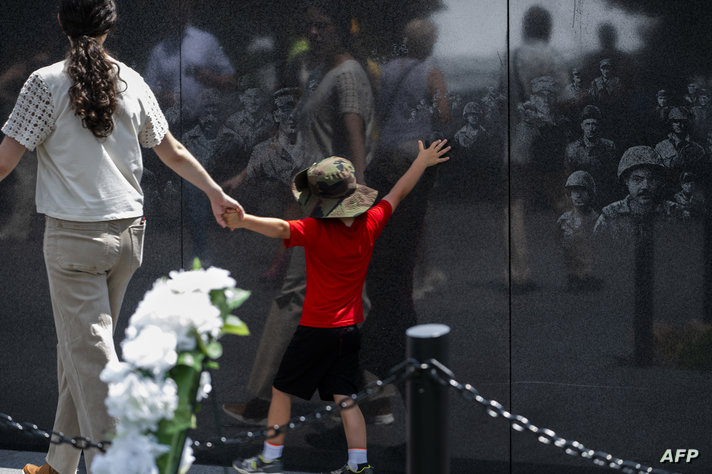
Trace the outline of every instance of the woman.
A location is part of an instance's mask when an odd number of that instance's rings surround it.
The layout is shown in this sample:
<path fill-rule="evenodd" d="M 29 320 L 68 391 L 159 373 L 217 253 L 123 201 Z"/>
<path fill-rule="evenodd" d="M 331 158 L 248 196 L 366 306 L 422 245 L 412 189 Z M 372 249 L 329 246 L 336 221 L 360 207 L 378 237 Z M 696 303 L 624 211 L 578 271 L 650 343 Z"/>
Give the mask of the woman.
<path fill-rule="evenodd" d="M 37 150 L 38 166 L 36 201 L 38 212 L 47 215 L 43 247 L 57 336 L 59 395 L 54 428 L 69 437 L 82 436 L 95 440 L 107 439 L 116 425 L 103 404 L 108 390 L 98 376 L 108 362 L 117 358 L 113 342 L 113 335 L 125 290 L 132 275 L 141 263 L 145 223 L 143 217 L 143 195 L 139 184 L 143 167 L 140 146 L 153 148 L 161 160 L 179 175 L 199 188 L 208 196 L 216 221 L 224 227 L 221 215 L 229 208 L 243 209 L 238 203 L 225 195 L 190 153 L 171 135 L 153 94 L 138 73 L 108 55 L 103 46 L 104 40 L 118 20 L 114 0 L 61 0 L 58 20 L 72 47 L 65 60 L 35 71 L 25 83 L 12 113 L 2 129 L 6 136 L 0 145 L 0 181 L 15 168 L 26 148 Z M 77 468 L 81 452 L 70 445 L 51 445 L 44 466 L 25 465 L 24 474 L 74 473 Z M 90 473 L 94 449 L 85 451 L 87 469 Z"/>

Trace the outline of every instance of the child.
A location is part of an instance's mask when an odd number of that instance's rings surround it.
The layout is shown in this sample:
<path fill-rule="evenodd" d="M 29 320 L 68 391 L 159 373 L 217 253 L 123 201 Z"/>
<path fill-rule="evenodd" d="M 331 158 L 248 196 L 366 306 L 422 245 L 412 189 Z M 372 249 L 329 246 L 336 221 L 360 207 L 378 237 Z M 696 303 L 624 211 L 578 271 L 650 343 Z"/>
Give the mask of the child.
<path fill-rule="evenodd" d="M 356 183 L 355 170 L 350 161 L 337 157 L 327 158 L 298 173 L 293 180 L 293 194 L 309 218 L 293 221 L 229 212 L 224 215 L 230 229 L 243 228 L 271 237 L 284 239 L 285 247 L 301 246 L 305 248 L 307 272 L 307 290 L 300 323 L 287 349 L 273 384 L 267 426 L 283 425 L 289 421 L 293 395 L 308 400 L 317 388 L 323 400 L 333 400 L 338 403 L 356 393 L 359 378 L 358 361 L 360 334 L 357 325 L 363 321 L 362 306 L 362 288 L 375 241 L 392 213 L 413 188 L 426 168 L 448 160 L 446 140 L 437 140 L 426 149 L 419 140 L 419 153 L 410 167 L 381 201 L 372 207 L 378 194 L 375 190 Z M 340 411 L 349 449 L 347 465 L 332 473 L 351 473 L 373 474 L 374 470 L 367 461 L 365 420 L 358 406 Z M 264 443 L 263 454 L 244 460 L 236 460 L 232 465 L 239 473 L 282 473 L 281 457 L 285 435 L 281 433 Z"/>
<path fill-rule="evenodd" d="M 593 276 L 593 250 L 591 246 L 591 235 L 599 214 L 593 207 L 596 194 L 596 185 L 592 176 L 586 171 L 579 170 L 573 172 L 566 181 L 565 187 L 569 195 L 572 208 L 561 215 L 557 221 L 567 272 L 567 291 L 574 292 L 600 289 L 601 282 Z"/>

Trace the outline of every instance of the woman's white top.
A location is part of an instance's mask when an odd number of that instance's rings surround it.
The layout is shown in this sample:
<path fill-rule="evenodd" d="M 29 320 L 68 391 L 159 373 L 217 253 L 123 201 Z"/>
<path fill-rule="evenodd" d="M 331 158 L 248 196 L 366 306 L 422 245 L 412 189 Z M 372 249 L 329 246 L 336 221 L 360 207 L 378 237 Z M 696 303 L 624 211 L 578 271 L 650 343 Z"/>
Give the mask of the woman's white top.
<path fill-rule="evenodd" d="M 66 60 L 35 71 L 24 84 L 15 106 L 2 131 L 31 151 L 37 150 L 38 166 L 36 197 L 37 212 L 56 218 L 77 221 L 100 221 L 138 217 L 143 214 L 143 194 L 140 184 L 143 168 L 141 147 L 152 148 L 161 143 L 168 130 L 168 125 L 152 92 L 139 74 L 124 64 L 114 60 L 119 67 L 118 106 L 113 118 L 114 130 L 107 138 L 97 138 L 86 128 L 71 106 L 68 92 L 72 82 L 65 70 Z"/>

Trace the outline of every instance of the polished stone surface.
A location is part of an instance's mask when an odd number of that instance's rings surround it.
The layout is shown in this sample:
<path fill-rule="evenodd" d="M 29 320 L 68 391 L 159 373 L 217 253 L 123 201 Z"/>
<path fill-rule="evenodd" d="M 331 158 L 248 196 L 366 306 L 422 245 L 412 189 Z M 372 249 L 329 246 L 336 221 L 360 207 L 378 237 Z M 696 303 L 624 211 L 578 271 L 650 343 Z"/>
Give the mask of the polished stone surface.
<path fill-rule="evenodd" d="M 432 14 L 441 29 L 435 54 L 448 86 L 453 119 L 441 132 L 455 143 L 451 161 L 441 166 L 427 210 L 416 270 L 415 307 L 419 322 L 449 325 L 450 365 L 457 379 L 537 425 L 589 447 L 660 468 L 696 473 L 712 471 L 710 348 L 710 327 L 691 322 L 709 320 L 711 296 L 704 226 L 702 220 L 659 238 L 652 256 L 635 265 L 631 251 L 596 250 L 592 274 L 602 282 L 571 283 L 556 220 L 569 206 L 564 190 L 566 145 L 581 137 L 580 104 L 548 116 L 536 99 L 506 104 L 518 86 L 511 68 L 509 82 L 497 91 L 507 54 L 507 2 L 443 1 L 444 8 Z M 149 2 L 119 1 L 120 24 L 107 41 L 107 49 L 142 74 L 161 64 L 163 73 L 152 85 L 176 136 L 183 140 L 221 184 L 236 175 L 248 163 L 252 147 L 271 133 L 271 94 L 279 87 L 300 85 L 295 63 L 286 61 L 291 40 L 304 32 L 299 9 L 290 2 L 194 2 L 192 13 L 182 17 L 175 0 Z M 247 338 L 225 337 L 220 369 L 213 377 L 214 393 L 199 416 L 196 439 L 235 435 L 246 428 L 220 412 L 218 405 L 249 400 L 246 385 L 271 301 L 278 294 L 281 273 L 269 271 L 280 253 L 280 243 L 242 231 L 230 232 L 215 225 L 203 200 L 146 150 L 144 186 L 148 224 L 143 264 L 130 283 L 117 332 L 118 342 L 134 309 L 154 280 L 174 269 L 189 267 L 195 254 L 209 264 L 229 269 L 239 285 L 253 294 L 238 312 L 253 333 Z M 33 198 L 35 157 L 29 152 L 15 171 L 0 184 L 1 377 L 0 412 L 50 429 L 56 404 L 55 338 L 42 253 L 43 218 L 34 212 Z M 622 68 L 634 87 L 623 124 L 612 119 L 602 128 L 616 140 L 617 154 L 606 188 L 618 200 L 626 192 L 615 183 L 616 162 L 629 145 L 654 144 L 646 117 L 659 89 L 668 89 L 676 102 L 682 102 L 692 76 L 709 88 L 709 42 L 693 41 L 700 28 L 680 26 L 692 17 L 710 18 L 712 7 L 694 1 L 671 10 L 654 1 L 649 13 L 661 15 L 657 24 L 624 9 L 605 10 L 587 2 L 540 2 L 549 6 L 553 21 L 552 47 L 561 55 L 564 75 L 571 65 L 580 68 L 587 89 L 598 69 L 587 68 L 597 47 L 596 29 L 603 20 L 614 24 L 632 71 Z M 533 434 L 512 432 L 503 420 L 491 418 L 476 403 L 453 395 L 450 406 L 451 472 L 536 473 L 600 472 L 590 461 L 567 456 L 559 448 L 541 445 Z M 37 67 L 61 59 L 66 43 L 56 24 L 53 0 L 9 1 L 0 18 L 0 121 L 4 122 L 26 77 Z M 312 472 L 343 463 L 345 443 L 338 424 L 326 422 L 297 431 L 288 438 L 289 468 Z M 212 36 L 209 75 L 228 84 L 207 93 L 202 83 L 189 91 L 189 78 L 201 73 L 200 65 L 186 71 L 182 96 L 168 84 L 177 79 L 168 50 L 177 50 L 182 18 Z M 397 395 L 391 399 L 396 422 L 391 425 L 369 425 L 369 458 L 380 472 L 404 472 L 406 432 L 404 404 Z M 397 30 L 434 2 L 414 2 L 422 11 L 371 11 L 361 22 L 366 49 L 380 65 L 396 49 Z M 509 250 L 519 248 L 504 232 L 512 229 L 505 212 L 524 191 L 529 192 L 523 217 L 530 279 L 508 288 Z M 283 214 L 286 200 L 270 186 L 248 181 L 232 191 L 250 213 Z M 246 103 L 257 101 L 255 118 L 266 122 L 266 130 L 245 126 L 227 139 L 199 120 L 212 114 L 220 127 L 230 120 L 246 122 Z M 538 160 L 521 182 L 503 166 L 506 139 L 512 140 L 508 163 L 515 162 L 525 140 Z M 227 466 L 234 457 L 254 454 L 256 445 L 198 453 L 199 463 Z M 510 0 L 510 62 L 521 43 L 521 18 L 531 2 Z M 42 451 L 43 443 L 0 430 L 0 446 L 12 450 Z M 467 128 L 463 112 L 471 101 L 488 111 L 482 132 Z M 666 449 L 698 449 L 701 457 L 688 464 L 660 463 Z M 318 402 L 295 403 L 295 414 L 308 413 Z M 665 27 L 680 35 L 677 41 L 663 42 Z M 11 472 L 17 466 L 0 462 L 0 472 Z M 525 127 L 518 118 L 531 112 Z"/>

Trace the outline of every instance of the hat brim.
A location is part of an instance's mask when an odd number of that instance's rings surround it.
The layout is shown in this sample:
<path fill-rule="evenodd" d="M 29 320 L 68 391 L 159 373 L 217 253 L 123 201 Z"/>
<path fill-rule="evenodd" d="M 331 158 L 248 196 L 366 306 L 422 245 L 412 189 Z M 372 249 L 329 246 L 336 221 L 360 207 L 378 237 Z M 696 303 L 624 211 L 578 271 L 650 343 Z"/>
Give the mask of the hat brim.
<path fill-rule="evenodd" d="M 324 198 L 313 193 L 308 184 L 307 173 L 308 170 L 303 170 L 295 175 L 292 182 L 292 192 L 304 213 L 308 216 L 318 218 L 340 218 L 355 217 L 367 211 L 374 203 L 379 192 L 364 185 L 358 184 L 354 192 L 345 197 L 337 198 Z"/>

